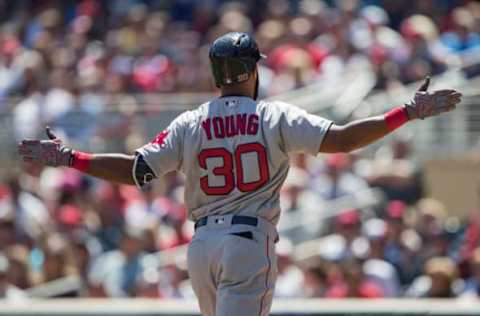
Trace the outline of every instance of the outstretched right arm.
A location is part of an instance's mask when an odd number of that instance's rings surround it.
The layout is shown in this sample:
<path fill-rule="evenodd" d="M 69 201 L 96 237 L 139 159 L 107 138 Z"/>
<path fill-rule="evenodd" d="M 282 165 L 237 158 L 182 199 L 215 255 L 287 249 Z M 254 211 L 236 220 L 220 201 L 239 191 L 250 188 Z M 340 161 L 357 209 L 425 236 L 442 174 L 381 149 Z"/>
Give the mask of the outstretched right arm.
<path fill-rule="evenodd" d="M 134 185 L 135 183 L 132 173 L 135 159 L 135 155 L 130 155 L 115 153 L 109 154 L 90 154 L 89 161 L 87 168 L 81 171 L 85 173 L 98 178 L 113 182 Z"/>
<path fill-rule="evenodd" d="M 117 153 L 99 154 L 85 153 L 71 149 L 63 145 L 62 141 L 52 133 L 47 126 L 46 133 L 49 140 L 24 140 L 18 146 L 18 151 L 24 162 L 54 167 L 70 167 L 95 177 L 109 181 L 134 185 L 140 188 L 154 179 L 174 170 L 180 170 L 182 161 L 184 129 L 193 115 L 187 111 L 171 122 L 167 128 L 158 134 L 153 140 L 136 150 L 134 155 L 129 155 Z"/>
<path fill-rule="evenodd" d="M 61 140 L 54 135 L 47 126 L 46 132 L 49 140 L 24 140 L 18 146 L 18 151 L 24 161 L 28 163 L 32 163 L 55 167 L 63 166 L 74 168 L 89 175 L 112 182 L 141 186 L 155 177 L 153 172 L 144 161 L 142 155 L 129 155 L 117 153 L 101 154 L 89 154 L 73 150 L 63 145 Z"/>

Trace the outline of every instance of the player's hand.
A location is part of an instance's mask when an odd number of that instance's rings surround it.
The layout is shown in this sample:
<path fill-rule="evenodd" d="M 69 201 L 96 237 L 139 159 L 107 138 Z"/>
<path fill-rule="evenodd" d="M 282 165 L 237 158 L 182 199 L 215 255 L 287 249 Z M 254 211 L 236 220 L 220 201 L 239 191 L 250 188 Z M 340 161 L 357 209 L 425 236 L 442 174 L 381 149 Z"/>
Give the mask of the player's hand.
<path fill-rule="evenodd" d="M 431 79 L 427 77 L 421 87 L 416 92 L 414 97 L 410 102 L 405 104 L 410 120 L 417 119 L 417 118 L 422 119 L 440 114 L 444 112 L 449 112 L 456 108 L 456 105 L 461 102 L 462 94 L 456 90 L 450 89 L 436 90 L 432 92 L 427 91 Z"/>
<path fill-rule="evenodd" d="M 53 134 L 49 127 L 46 127 L 46 133 L 49 139 L 50 140 L 24 140 L 18 144 L 18 152 L 24 162 L 44 165 L 53 167 L 66 166 L 70 166 L 73 155 L 73 150 L 63 145 L 61 140 Z"/>

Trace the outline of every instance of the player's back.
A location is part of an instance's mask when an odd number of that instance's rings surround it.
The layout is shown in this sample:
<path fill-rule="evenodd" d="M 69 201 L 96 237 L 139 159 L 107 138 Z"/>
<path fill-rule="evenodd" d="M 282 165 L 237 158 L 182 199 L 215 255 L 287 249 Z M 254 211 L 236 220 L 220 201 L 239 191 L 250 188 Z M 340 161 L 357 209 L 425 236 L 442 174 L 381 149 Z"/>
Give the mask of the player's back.
<path fill-rule="evenodd" d="M 195 110 L 186 112 L 176 118 L 164 132 L 160 133 L 154 141 L 138 150 L 155 172 L 157 176 L 174 169 L 183 171 L 186 177 L 185 192 L 185 200 L 189 213 L 189 218 L 195 221 L 205 216 L 227 214 L 238 214 L 262 217 L 274 224 L 279 220 L 279 191 L 288 173 L 290 152 L 301 151 L 316 154 L 323 138 L 331 122 L 316 116 L 310 115 L 294 106 L 279 102 L 257 102 L 248 97 L 238 96 L 229 96 L 214 99 L 200 106 Z"/>
<path fill-rule="evenodd" d="M 278 129 L 274 126 L 269 126 L 269 122 L 266 104 L 262 102 L 258 103 L 247 97 L 225 97 L 215 99 L 201 106 L 193 112 L 195 123 L 191 125 L 185 137 L 183 170 L 186 176 L 186 203 L 192 213 L 193 220 L 209 215 L 230 214 L 237 214 L 259 216 L 275 222 L 279 210 L 278 199 L 279 189 L 288 171 L 288 158 L 279 148 L 278 135 L 274 135 Z"/>

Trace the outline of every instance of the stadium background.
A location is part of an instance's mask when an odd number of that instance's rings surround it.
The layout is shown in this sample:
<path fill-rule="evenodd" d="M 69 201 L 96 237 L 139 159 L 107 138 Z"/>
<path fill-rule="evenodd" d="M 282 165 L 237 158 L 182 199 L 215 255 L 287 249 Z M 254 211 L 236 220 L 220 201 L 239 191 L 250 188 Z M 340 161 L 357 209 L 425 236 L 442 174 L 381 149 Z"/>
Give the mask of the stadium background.
<path fill-rule="evenodd" d="M 209 43 L 220 34 L 230 31 L 253 32 L 268 58 L 261 66 L 261 95 L 290 102 L 340 122 L 382 112 L 407 100 L 427 73 L 432 76 L 434 88 L 449 86 L 463 91 L 466 99 L 453 114 L 410 124 L 378 144 L 349 155 L 296 156 L 282 194 L 281 241 L 278 245 L 280 269 L 274 311 L 280 315 L 294 315 L 310 308 L 307 315 L 398 314 L 479 314 L 480 276 L 480 169 L 479 165 L 480 41 L 480 3 L 466 0 L 373 1 L 283 1 L 154 1 L 75 1 L 0 1 L 0 265 L 0 315 L 37 313 L 60 314 L 188 315 L 196 309 L 185 268 L 184 248 L 192 233 L 192 224 L 185 221 L 181 175 L 169 175 L 144 192 L 84 177 L 72 170 L 26 168 L 18 162 L 14 146 L 19 139 L 41 137 L 44 125 L 50 125 L 75 148 L 97 152 L 117 151 L 130 152 L 150 139 L 179 113 L 215 96 L 207 56 Z M 431 298 L 456 299 L 445 304 L 428 301 L 395 301 L 399 298 Z M 368 303 L 370 298 L 385 298 L 390 300 Z M 338 301 L 333 298 L 366 299 Z M 92 303 L 89 298 L 106 299 Z"/>

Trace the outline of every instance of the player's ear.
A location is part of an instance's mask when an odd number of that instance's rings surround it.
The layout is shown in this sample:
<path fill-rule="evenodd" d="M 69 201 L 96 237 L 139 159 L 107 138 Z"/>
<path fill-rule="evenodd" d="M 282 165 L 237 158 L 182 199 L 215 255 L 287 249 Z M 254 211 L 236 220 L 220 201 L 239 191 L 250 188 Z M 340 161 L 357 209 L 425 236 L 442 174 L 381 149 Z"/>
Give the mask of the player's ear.
<path fill-rule="evenodd" d="M 256 68 L 251 72 L 251 75 L 254 81 L 258 78 L 258 67 L 254 67 Z"/>

